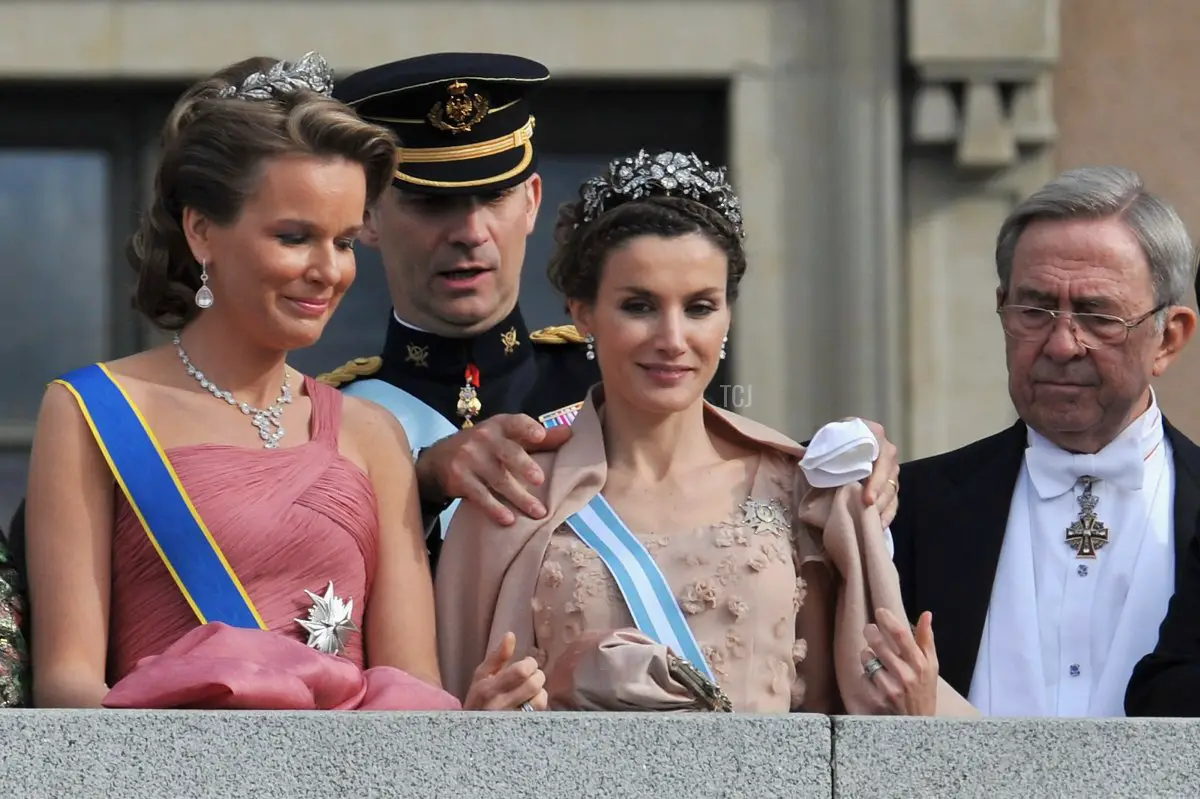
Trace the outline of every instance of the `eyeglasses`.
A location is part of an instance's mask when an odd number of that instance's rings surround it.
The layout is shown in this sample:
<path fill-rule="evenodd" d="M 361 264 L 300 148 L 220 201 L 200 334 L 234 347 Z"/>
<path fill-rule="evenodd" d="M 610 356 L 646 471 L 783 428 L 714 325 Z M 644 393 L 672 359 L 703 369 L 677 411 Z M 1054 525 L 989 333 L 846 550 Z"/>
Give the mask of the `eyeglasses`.
<path fill-rule="evenodd" d="M 1131 331 L 1168 305 L 1164 303 L 1133 320 L 1128 321 L 1120 317 L 1105 314 L 1072 312 L 1022 305 L 1006 305 L 997 309 L 1005 334 L 1015 339 L 1025 341 L 1040 341 L 1048 335 L 1059 319 L 1066 319 L 1076 341 L 1082 346 L 1089 349 L 1121 346 L 1126 342 Z"/>

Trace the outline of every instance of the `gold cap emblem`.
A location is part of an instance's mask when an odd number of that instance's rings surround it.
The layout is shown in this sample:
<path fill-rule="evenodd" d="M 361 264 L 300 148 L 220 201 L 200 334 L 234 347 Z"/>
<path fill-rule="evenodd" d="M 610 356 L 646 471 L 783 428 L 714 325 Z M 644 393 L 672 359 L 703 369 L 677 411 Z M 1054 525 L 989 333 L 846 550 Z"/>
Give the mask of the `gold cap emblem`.
<path fill-rule="evenodd" d="M 482 121 L 488 113 L 489 103 L 486 97 L 480 93 L 471 93 L 466 82 L 456 80 L 449 85 L 447 99 L 434 104 L 427 116 L 428 121 L 437 129 L 454 133 L 470 131 L 472 127 Z"/>

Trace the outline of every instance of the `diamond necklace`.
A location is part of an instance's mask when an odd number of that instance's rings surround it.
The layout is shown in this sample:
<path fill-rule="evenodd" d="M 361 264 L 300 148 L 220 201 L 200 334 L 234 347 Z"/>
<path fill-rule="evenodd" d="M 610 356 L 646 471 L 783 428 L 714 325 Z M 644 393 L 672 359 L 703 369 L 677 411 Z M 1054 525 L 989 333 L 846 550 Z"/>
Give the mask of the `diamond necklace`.
<path fill-rule="evenodd" d="M 175 334 L 174 341 L 178 356 L 189 374 L 206 390 L 214 396 L 232 406 L 239 408 L 243 414 L 252 417 L 252 424 L 257 429 L 266 449 L 275 449 L 285 433 L 281 420 L 283 405 L 292 403 L 292 395 L 290 387 L 290 369 L 284 364 L 284 380 L 280 395 L 274 403 L 266 409 L 261 409 L 244 402 L 238 402 L 230 392 L 221 389 L 193 365 L 182 345 L 179 334 Z"/>

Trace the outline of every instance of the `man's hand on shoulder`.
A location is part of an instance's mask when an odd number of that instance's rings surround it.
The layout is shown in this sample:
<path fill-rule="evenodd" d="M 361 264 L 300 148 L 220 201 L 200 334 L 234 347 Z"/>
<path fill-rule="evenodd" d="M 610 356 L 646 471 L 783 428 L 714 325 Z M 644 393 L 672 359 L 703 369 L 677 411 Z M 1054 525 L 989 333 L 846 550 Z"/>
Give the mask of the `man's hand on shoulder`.
<path fill-rule="evenodd" d="M 545 475 L 528 453 L 555 450 L 570 437 L 570 427 L 565 425 L 547 429 L 527 415 L 506 414 L 493 417 L 443 439 L 421 451 L 416 467 L 419 489 L 424 502 L 458 498 L 477 504 L 498 524 L 511 525 L 517 519 L 505 502 L 533 519 L 545 517 L 546 509 L 526 487 L 544 483 Z"/>

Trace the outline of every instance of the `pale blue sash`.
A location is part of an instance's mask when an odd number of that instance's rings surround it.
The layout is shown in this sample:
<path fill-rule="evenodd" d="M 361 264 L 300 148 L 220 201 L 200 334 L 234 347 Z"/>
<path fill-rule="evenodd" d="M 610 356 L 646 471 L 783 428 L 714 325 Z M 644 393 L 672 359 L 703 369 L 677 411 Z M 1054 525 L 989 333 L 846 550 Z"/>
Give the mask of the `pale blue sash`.
<path fill-rule="evenodd" d="M 650 554 L 601 495 L 597 494 L 586 507 L 567 519 L 567 523 L 580 539 L 597 553 L 615 580 L 638 629 L 689 662 L 715 684 L 715 676 L 704 658 L 699 645 L 668 583 Z"/>
<path fill-rule="evenodd" d="M 430 446 L 436 442 L 459 431 L 459 428 L 430 406 L 406 391 L 379 379 L 357 380 L 344 388 L 342 393 L 371 401 L 384 407 L 402 424 L 413 450 Z M 444 538 L 452 517 L 462 500 L 456 499 L 437 517 L 440 521 L 440 534 Z M 426 530 L 427 537 L 432 530 Z"/>

